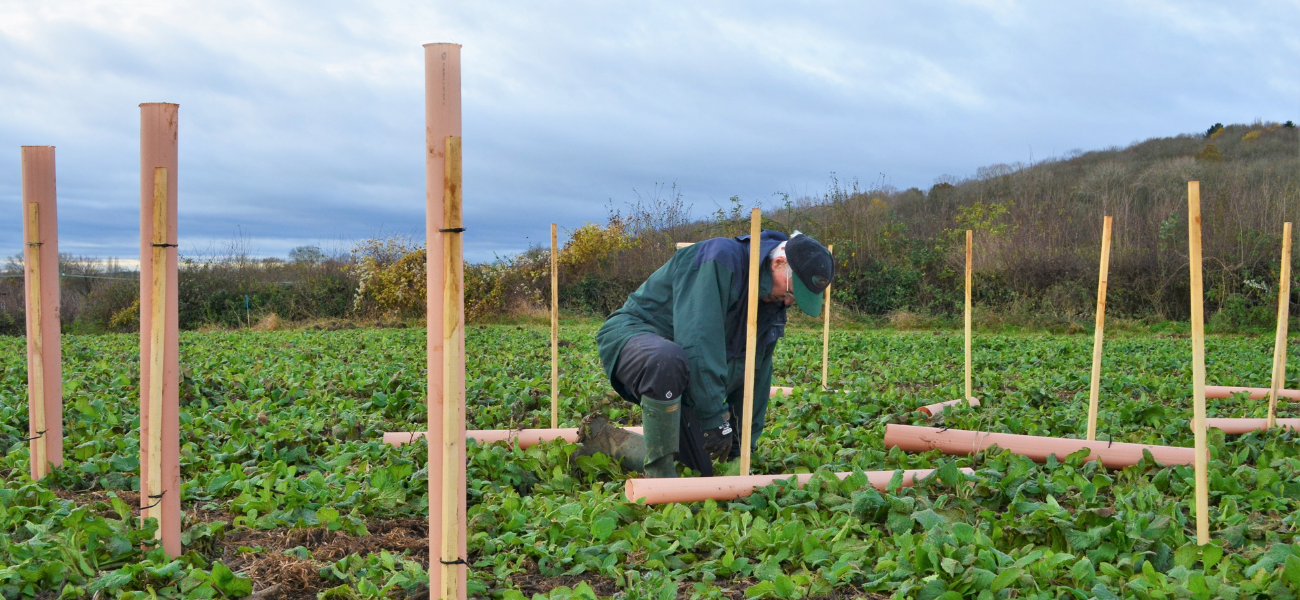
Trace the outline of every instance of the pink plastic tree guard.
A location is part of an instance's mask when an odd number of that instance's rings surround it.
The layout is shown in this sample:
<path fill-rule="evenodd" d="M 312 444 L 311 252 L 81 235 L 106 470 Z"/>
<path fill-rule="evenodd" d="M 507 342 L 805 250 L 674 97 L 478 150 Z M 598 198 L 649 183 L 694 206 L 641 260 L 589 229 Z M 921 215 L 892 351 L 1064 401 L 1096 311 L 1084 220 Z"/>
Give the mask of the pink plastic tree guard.
<path fill-rule="evenodd" d="M 940 414 L 944 411 L 945 407 L 959 404 L 963 401 L 960 399 L 951 400 L 919 407 L 917 411 L 922 413 L 931 418 Z M 971 397 L 969 401 L 969 406 L 974 407 L 979 407 L 980 405 L 978 398 Z"/>
<path fill-rule="evenodd" d="M 466 430 L 466 438 L 475 440 L 481 444 L 503 441 L 516 440 L 521 447 L 526 448 L 534 444 L 545 443 L 555 439 L 563 439 L 571 443 L 577 443 L 578 428 L 540 428 L 535 429 L 507 430 Z M 411 432 L 385 432 L 382 437 L 383 443 L 396 446 L 400 446 L 426 437 L 425 432 Z M 780 395 L 791 396 L 793 392 L 792 387 L 771 387 L 771 396 L 775 397 Z M 642 427 L 625 427 L 625 429 L 641 435 Z"/>
<path fill-rule="evenodd" d="M 427 388 L 428 442 L 429 548 L 431 557 L 441 556 L 443 457 L 443 341 L 444 255 L 441 230 L 444 226 L 444 204 L 447 137 L 462 137 L 462 114 L 460 45 L 447 43 L 424 44 L 425 71 L 426 167 L 426 212 L 427 266 Z M 460 502 L 458 520 L 461 524 L 460 541 L 460 557 L 467 556 L 464 497 L 466 485 L 464 467 L 457 480 Z M 442 593 L 441 565 L 431 565 L 429 571 L 431 595 Z M 467 598 L 467 568 L 460 564 L 458 598 Z M 453 462 L 462 466 L 465 462 L 463 455 Z"/>
<path fill-rule="evenodd" d="M 1222 430 L 1226 434 L 1235 435 L 1248 433 L 1254 431 L 1267 429 L 1267 418 L 1206 418 L 1207 428 L 1216 428 Z M 1275 426 L 1300 431 L 1300 418 L 1278 418 Z"/>
<path fill-rule="evenodd" d="M 1090 449 L 1088 460 L 1099 460 L 1106 468 L 1121 468 L 1137 464 L 1143 457 L 1143 451 L 1149 451 L 1156 461 L 1165 465 L 1194 463 L 1194 448 L 1148 445 L 1100 440 L 1094 441 L 960 430 L 890 424 L 886 428 L 884 443 L 886 449 L 897 447 L 908 452 L 924 452 L 937 449 L 948 455 L 971 455 L 994 445 L 1039 462 L 1045 462 L 1050 455 L 1055 455 L 1059 461 L 1082 448 Z"/>
<path fill-rule="evenodd" d="M 1205 394 L 1207 398 L 1220 399 L 1230 398 L 1234 394 L 1245 392 L 1249 392 L 1249 399 L 1255 400 L 1268 398 L 1270 392 L 1270 388 L 1231 386 L 1205 386 Z M 1284 398 L 1300 401 L 1300 390 L 1278 389 L 1278 398 Z"/>
<path fill-rule="evenodd" d="M 168 555 L 178 557 L 182 554 L 181 533 L 181 497 L 179 453 L 177 265 L 177 253 L 168 252 L 165 324 L 165 346 L 163 384 L 163 408 L 161 416 L 150 414 L 148 404 L 150 393 L 150 367 L 152 308 L 153 200 L 155 169 L 162 166 L 167 172 L 167 190 L 168 244 L 176 244 L 178 170 L 178 105 L 169 103 L 141 103 L 141 139 L 140 186 L 141 192 L 140 235 L 140 301 L 141 493 L 140 500 L 142 508 L 161 501 L 160 538 Z M 148 429 L 155 418 L 161 420 L 162 490 L 148 488 Z"/>
<path fill-rule="evenodd" d="M 32 335 L 37 307 L 33 305 L 33 294 L 25 294 L 27 330 L 29 409 L 29 423 L 36 423 L 35 411 L 40 410 L 44 418 L 44 433 L 36 431 L 34 425 L 27 436 L 37 438 L 31 441 L 31 473 L 35 479 L 48 473 L 49 469 L 62 466 L 63 455 L 60 322 L 60 285 L 58 267 L 59 254 L 57 229 L 55 151 L 54 146 L 23 146 L 21 150 L 22 193 L 21 221 L 24 231 L 24 254 L 29 257 L 38 252 L 41 267 L 40 288 L 40 369 L 32 367 L 37 360 L 35 344 L 38 336 Z M 29 216 L 30 204 L 37 204 L 39 239 L 33 239 Z M 34 281 L 31 271 L 34 261 L 24 260 L 26 281 Z M 37 465 L 37 444 L 44 452 L 46 465 Z M 37 370 L 42 371 L 41 386 L 35 384 Z M 43 398 L 35 398 L 38 387 Z"/>
<path fill-rule="evenodd" d="M 796 476 L 800 487 L 811 479 L 812 474 L 770 475 L 726 476 L 668 479 L 627 479 L 625 486 L 625 496 L 630 503 L 644 499 L 645 504 L 654 504 L 702 501 L 712 499 L 716 501 L 733 500 L 751 495 L 755 489 Z M 870 484 L 877 489 L 884 491 L 894 476 L 896 471 L 870 471 L 865 473 Z M 903 470 L 902 485 L 910 488 L 917 481 L 930 475 L 934 469 Z M 841 479 L 849 477 L 852 473 L 843 472 L 834 474 Z M 972 474 L 972 469 L 960 469 L 963 473 Z"/>
<path fill-rule="evenodd" d="M 578 443 L 578 428 L 559 428 L 554 429 L 490 430 L 466 430 L 466 438 L 475 440 L 479 445 L 497 442 L 506 442 L 524 448 L 558 439 L 562 439 L 570 443 Z M 401 446 L 426 437 L 425 432 L 388 432 L 383 434 L 382 443 L 395 446 Z M 626 427 L 625 430 L 639 434 L 643 434 L 642 427 Z"/>

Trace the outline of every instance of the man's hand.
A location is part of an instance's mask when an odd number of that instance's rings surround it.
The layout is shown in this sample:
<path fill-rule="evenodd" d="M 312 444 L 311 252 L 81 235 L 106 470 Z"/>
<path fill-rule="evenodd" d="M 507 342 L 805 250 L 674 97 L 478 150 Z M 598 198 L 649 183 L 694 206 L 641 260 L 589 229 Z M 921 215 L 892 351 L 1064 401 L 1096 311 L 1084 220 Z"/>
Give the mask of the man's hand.
<path fill-rule="evenodd" d="M 704 450 L 715 460 L 726 460 L 732 448 L 734 435 L 734 431 L 729 422 L 724 422 L 722 426 L 718 428 L 704 431 L 702 435 Z"/>

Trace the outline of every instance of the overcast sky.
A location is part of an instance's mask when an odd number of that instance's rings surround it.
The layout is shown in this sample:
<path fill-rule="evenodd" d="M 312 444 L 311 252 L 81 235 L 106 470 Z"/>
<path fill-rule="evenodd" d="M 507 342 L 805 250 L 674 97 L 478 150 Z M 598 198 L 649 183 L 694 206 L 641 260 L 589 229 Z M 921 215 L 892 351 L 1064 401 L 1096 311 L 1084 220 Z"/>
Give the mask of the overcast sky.
<path fill-rule="evenodd" d="M 676 184 L 696 216 L 709 214 L 735 194 L 750 202 L 772 203 L 779 193 L 820 194 L 834 173 L 841 179 L 927 189 L 940 175 L 969 176 L 981 165 L 1033 160 L 1205 129 L 1215 122 L 1300 119 L 1300 2 L 839 2 L 377 1 L 0 0 L 0 157 L 0 224 L 0 253 L 21 251 L 19 145 L 57 145 L 61 250 L 77 254 L 138 258 L 139 102 L 180 103 L 180 236 L 182 253 L 201 252 L 242 236 L 259 256 L 279 256 L 304 243 L 342 247 L 359 238 L 391 234 L 424 235 L 422 43 L 463 43 L 466 245 L 470 260 L 487 260 L 547 239 L 552 220 L 565 229 L 604 219 L 609 201 L 617 205 L 653 194 L 657 183 Z"/>

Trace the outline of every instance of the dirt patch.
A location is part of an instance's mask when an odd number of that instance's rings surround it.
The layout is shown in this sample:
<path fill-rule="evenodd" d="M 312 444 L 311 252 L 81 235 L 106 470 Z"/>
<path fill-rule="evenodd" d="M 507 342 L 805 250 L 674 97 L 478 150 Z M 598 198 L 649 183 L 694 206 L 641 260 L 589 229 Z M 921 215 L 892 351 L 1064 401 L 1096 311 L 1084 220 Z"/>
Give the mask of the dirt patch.
<path fill-rule="evenodd" d="M 358 537 L 339 531 L 330 531 L 324 528 L 282 529 L 267 531 L 242 529 L 229 533 L 217 544 L 215 556 L 235 572 L 251 579 L 258 600 L 314 598 L 319 591 L 338 585 L 319 576 L 320 569 L 348 555 L 366 555 L 385 551 L 402 554 L 428 568 L 428 542 L 427 521 L 416 519 L 399 519 L 372 522 L 366 525 L 370 535 Z M 310 559 L 285 553 L 300 546 L 310 552 Z"/>
<path fill-rule="evenodd" d="M 94 512 L 99 517 L 117 519 L 118 515 L 111 507 L 110 493 L 115 495 L 132 508 L 131 514 L 134 518 L 139 516 L 139 496 L 138 492 L 119 490 L 114 491 L 102 490 L 74 490 L 50 489 L 59 499 L 72 501 L 79 505 L 88 506 L 98 503 L 103 503 L 110 506 Z"/>
<path fill-rule="evenodd" d="M 600 598 L 612 596 L 618 591 L 617 583 L 614 579 L 596 574 L 585 574 L 573 576 L 545 577 L 535 572 L 513 574 L 510 578 L 511 583 L 518 588 L 526 597 L 530 598 L 535 594 L 546 594 L 558 587 L 564 587 L 575 588 L 579 583 L 586 582 Z"/>
<path fill-rule="evenodd" d="M 123 490 L 75 490 L 51 489 L 60 499 L 70 500 L 80 505 L 91 505 L 98 503 L 111 504 L 111 493 L 131 507 L 131 516 L 138 518 L 140 513 L 140 498 L 138 492 Z M 211 502 L 193 503 L 183 509 L 185 525 L 223 521 L 229 524 L 233 522 L 234 515 L 221 508 L 212 508 Z M 100 516 L 116 518 L 116 513 L 110 509 L 99 512 Z"/>
<path fill-rule="evenodd" d="M 133 491 L 117 490 L 76 490 L 50 489 L 56 496 L 64 500 L 71 500 L 80 504 L 89 504 L 97 502 L 111 503 L 110 494 L 114 495 L 138 510 L 139 500 L 139 494 Z"/>

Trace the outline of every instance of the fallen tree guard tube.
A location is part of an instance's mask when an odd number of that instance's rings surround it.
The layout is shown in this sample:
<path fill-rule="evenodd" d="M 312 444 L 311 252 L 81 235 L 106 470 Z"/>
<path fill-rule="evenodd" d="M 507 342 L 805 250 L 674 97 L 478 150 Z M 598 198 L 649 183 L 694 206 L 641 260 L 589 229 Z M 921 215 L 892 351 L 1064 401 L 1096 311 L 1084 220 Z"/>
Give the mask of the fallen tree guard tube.
<path fill-rule="evenodd" d="M 1226 399 L 1237 393 L 1248 392 L 1250 400 L 1256 400 L 1269 398 L 1270 388 L 1233 386 L 1205 386 L 1205 397 L 1213 399 Z M 1282 389 L 1277 389 L 1277 397 L 1300 401 L 1300 390 Z"/>
<path fill-rule="evenodd" d="M 1207 427 L 1219 429 L 1230 435 L 1243 434 L 1255 431 L 1269 430 L 1267 418 L 1207 418 Z M 1300 432 L 1300 418 L 1275 419 L 1274 427 L 1289 428 Z"/>
<path fill-rule="evenodd" d="M 896 447 L 908 452 L 924 452 L 937 449 L 948 455 L 971 455 L 994 445 L 1039 462 L 1045 462 L 1050 455 L 1056 455 L 1059 461 L 1083 448 L 1091 449 L 1088 460 L 1096 460 L 1108 468 L 1120 468 L 1135 465 L 1142 459 L 1144 451 L 1149 451 L 1156 461 L 1164 465 L 1191 464 L 1195 461 L 1194 448 L 1149 445 L 1099 440 L 1095 441 L 949 429 L 945 430 L 930 427 L 890 424 L 886 428 L 884 443 L 886 449 Z"/>
<path fill-rule="evenodd" d="M 755 489 L 797 476 L 798 486 L 806 484 L 814 474 L 725 476 L 667 479 L 645 479 L 637 478 L 625 480 L 625 496 L 630 503 L 643 499 L 646 505 L 681 502 L 733 500 L 751 495 Z M 870 485 L 884 492 L 897 471 L 867 471 L 866 475 Z M 903 470 L 902 487 L 911 487 L 917 481 L 929 476 L 935 469 Z M 851 476 L 849 471 L 834 474 L 841 479 Z M 966 475 L 974 472 L 970 469 L 960 469 Z"/>
<path fill-rule="evenodd" d="M 922 406 L 917 409 L 917 412 L 921 412 L 929 417 L 933 417 L 939 415 L 944 411 L 945 407 L 959 404 L 963 401 L 960 399 L 951 400 Z M 980 407 L 980 401 L 976 398 L 971 397 L 969 401 L 969 407 Z"/>
<path fill-rule="evenodd" d="M 552 428 L 552 429 L 492 430 L 466 430 L 465 435 L 467 439 L 471 439 L 480 444 L 499 442 L 510 442 L 524 448 L 558 439 L 562 439 L 570 443 L 578 443 L 578 428 Z M 384 444 L 400 446 L 428 437 L 425 432 L 385 432 L 382 438 Z M 641 427 L 624 427 L 625 430 L 642 436 L 643 431 Z"/>
<path fill-rule="evenodd" d="M 540 428 L 516 430 L 505 429 L 497 430 L 466 430 L 466 437 L 482 444 L 505 441 L 513 441 L 523 448 L 557 439 L 563 439 L 571 443 L 578 443 L 578 428 Z M 389 445 L 400 446 L 427 436 L 426 432 L 384 432 L 382 442 Z M 778 387 L 774 386 L 770 388 L 770 397 L 784 396 L 790 397 L 793 393 L 793 387 Z M 622 428 L 642 436 L 642 427 L 624 427 Z M 978 406 L 978 400 L 973 405 Z"/>

